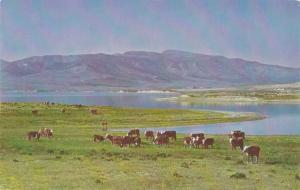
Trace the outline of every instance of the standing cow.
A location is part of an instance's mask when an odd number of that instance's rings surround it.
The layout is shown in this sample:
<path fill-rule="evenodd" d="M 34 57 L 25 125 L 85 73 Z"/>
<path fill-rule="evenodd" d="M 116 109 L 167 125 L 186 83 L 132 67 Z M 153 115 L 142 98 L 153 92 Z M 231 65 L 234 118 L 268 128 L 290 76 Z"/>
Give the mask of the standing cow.
<path fill-rule="evenodd" d="M 251 159 L 251 162 L 254 163 L 258 163 L 259 158 L 260 148 L 259 146 L 245 146 L 243 152 L 246 153 L 248 162 L 250 162 L 249 159 Z M 256 157 L 256 162 L 254 162 L 254 157 Z"/>
<path fill-rule="evenodd" d="M 152 141 L 154 138 L 154 132 L 152 131 L 145 131 L 145 133 L 144 133 L 147 140 L 151 139 Z"/>
<path fill-rule="evenodd" d="M 206 149 L 209 147 L 207 146 L 211 146 L 212 147 L 214 143 L 214 139 L 212 138 L 207 138 L 205 139 L 202 140 L 202 146 Z"/>
<path fill-rule="evenodd" d="M 240 150 L 243 150 L 244 146 L 244 139 L 241 137 L 237 138 L 230 138 L 229 141 L 231 145 L 233 151 L 233 149 L 236 149 L 236 147 L 240 147 Z"/>

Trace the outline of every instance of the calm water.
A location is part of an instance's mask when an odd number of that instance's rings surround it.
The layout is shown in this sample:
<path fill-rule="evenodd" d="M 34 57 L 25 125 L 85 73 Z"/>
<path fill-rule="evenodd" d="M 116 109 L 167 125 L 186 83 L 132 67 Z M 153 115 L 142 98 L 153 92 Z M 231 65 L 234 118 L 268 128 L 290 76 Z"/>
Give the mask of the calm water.
<path fill-rule="evenodd" d="M 244 131 L 248 134 L 259 135 L 299 134 L 300 134 L 300 104 L 275 104 L 253 105 L 233 105 L 211 106 L 187 105 L 181 105 L 172 103 L 155 101 L 155 98 L 170 96 L 174 96 L 174 94 L 149 94 L 127 93 L 89 92 L 83 92 L 67 93 L 62 94 L 52 93 L 28 93 L 24 94 L 20 93 L 15 93 L 1 94 L 0 99 L 1 101 L 10 102 L 40 102 L 47 101 L 60 103 L 73 104 L 96 105 L 102 105 L 134 107 L 155 108 L 168 108 L 191 109 L 204 109 L 224 111 L 251 112 L 257 112 L 268 117 L 263 120 L 233 123 L 228 123 L 192 126 L 186 127 L 184 126 L 172 128 L 178 132 L 183 133 L 199 132 L 199 131 L 210 134 L 221 134 L 228 133 L 229 131 L 238 129 Z M 167 128 L 161 128 L 161 130 L 165 130 Z"/>

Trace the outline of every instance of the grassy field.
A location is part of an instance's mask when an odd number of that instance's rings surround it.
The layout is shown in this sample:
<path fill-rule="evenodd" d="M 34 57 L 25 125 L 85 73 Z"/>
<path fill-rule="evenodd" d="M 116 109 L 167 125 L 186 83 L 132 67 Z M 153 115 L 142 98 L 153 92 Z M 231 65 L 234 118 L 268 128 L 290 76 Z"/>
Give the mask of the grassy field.
<path fill-rule="evenodd" d="M 179 90 L 177 96 L 173 97 L 165 98 L 161 98 L 157 100 L 174 102 L 182 104 L 244 104 L 250 104 L 281 103 L 300 103 L 300 83 L 296 83 L 294 84 L 276 85 L 272 85 L 254 86 L 234 88 L 220 89 L 207 89 L 203 90 L 199 89 L 197 90 Z"/>
<path fill-rule="evenodd" d="M 108 120 L 110 128 L 157 127 L 164 126 L 242 120 L 251 118 L 249 117 L 233 118 L 227 114 L 222 113 L 173 110 L 138 109 L 103 107 L 92 107 L 98 109 L 101 114 L 91 115 L 88 111 L 89 107 L 78 108 L 63 105 L 47 106 L 38 104 L 20 103 L 1 103 L 0 142 L 0 189 L 129 189 L 246 189 L 300 189 L 300 136 L 246 136 L 246 144 L 258 144 L 262 148 L 260 164 L 248 164 L 243 154 L 239 150 L 232 151 L 229 146 L 227 135 L 208 135 L 215 138 L 215 146 L 210 150 L 184 148 L 182 142 L 183 134 L 179 136 L 178 140 L 168 146 L 159 147 L 144 139 L 140 148 L 121 148 L 113 146 L 109 142 L 92 143 L 92 134 L 106 134 L 100 128 L 99 123 L 104 119 Z M 30 130 L 36 130 L 42 127 L 49 127 L 53 129 L 55 137 L 50 140 L 43 138 L 38 142 L 26 140 L 25 133 Z M 39 109 L 39 115 L 35 116 L 31 114 L 31 109 Z M 64 115 L 60 110 L 64 107 L 68 110 Z M 116 132 L 112 134 L 125 134 L 120 132 Z"/>

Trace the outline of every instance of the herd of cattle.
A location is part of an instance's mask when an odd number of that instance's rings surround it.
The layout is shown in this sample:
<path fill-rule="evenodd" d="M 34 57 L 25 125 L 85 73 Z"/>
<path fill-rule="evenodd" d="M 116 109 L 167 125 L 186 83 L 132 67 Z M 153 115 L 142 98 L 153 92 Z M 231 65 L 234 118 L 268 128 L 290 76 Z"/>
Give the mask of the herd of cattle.
<path fill-rule="evenodd" d="M 114 145 L 122 147 L 129 147 L 133 146 L 140 147 L 141 143 L 140 130 L 138 129 L 133 129 L 128 132 L 126 136 L 115 136 L 108 134 L 104 136 L 100 135 L 93 135 L 93 142 L 110 141 Z M 259 146 L 244 146 L 245 134 L 244 132 L 238 130 L 232 131 L 229 135 L 229 142 L 232 148 L 232 150 L 238 147 L 248 156 L 248 162 L 251 160 L 252 163 L 258 163 L 260 148 Z M 189 136 L 183 138 L 184 147 L 197 148 L 201 146 L 206 149 L 213 146 L 214 142 L 214 138 L 205 138 L 204 133 L 194 133 Z M 155 135 L 154 131 L 145 131 L 144 135 L 147 140 L 152 140 L 153 144 L 162 145 L 168 145 L 172 141 L 176 141 L 176 131 L 158 131 Z M 39 140 L 40 137 L 44 137 L 53 138 L 53 130 L 48 128 L 44 128 L 37 131 L 31 131 L 27 133 L 28 140 L 31 140 L 33 138 Z"/>

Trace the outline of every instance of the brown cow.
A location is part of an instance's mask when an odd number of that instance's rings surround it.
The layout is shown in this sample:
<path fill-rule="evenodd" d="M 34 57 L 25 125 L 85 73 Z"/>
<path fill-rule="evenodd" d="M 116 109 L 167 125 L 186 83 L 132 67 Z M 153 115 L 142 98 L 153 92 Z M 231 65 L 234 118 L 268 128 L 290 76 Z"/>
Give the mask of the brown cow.
<path fill-rule="evenodd" d="M 67 112 L 66 111 L 66 109 L 64 108 L 60 111 L 63 113 Z"/>
<path fill-rule="evenodd" d="M 132 137 L 133 136 L 140 137 L 140 130 L 138 129 L 133 129 L 129 131 L 127 135 Z"/>
<path fill-rule="evenodd" d="M 192 143 L 192 137 L 185 137 L 183 143 L 184 143 L 184 147 L 189 147 L 187 146 L 191 147 Z"/>
<path fill-rule="evenodd" d="M 255 158 L 256 156 L 256 161 L 255 163 L 258 163 L 259 158 L 260 148 L 259 146 L 245 146 L 243 152 L 246 153 L 248 159 L 248 163 L 249 161 L 250 163 L 249 158 L 251 158 L 251 162 L 254 163 L 254 156 Z"/>
<path fill-rule="evenodd" d="M 38 115 L 38 110 L 32 110 L 32 114 L 34 115 Z"/>
<path fill-rule="evenodd" d="M 133 144 L 136 146 L 140 147 L 141 142 L 141 138 L 139 137 L 123 136 L 123 139 L 122 146 L 128 146 L 129 144 L 129 147 Z"/>
<path fill-rule="evenodd" d="M 237 138 L 230 138 L 229 141 L 231 145 L 233 151 L 233 149 L 236 149 L 236 147 L 240 147 L 240 150 L 243 150 L 244 146 L 244 139 L 241 137 Z"/>
<path fill-rule="evenodd" d="M 240 138 L 246 139 L 245 138 L 245 133 L 239 130 L 234 130 L 236 131 L 231 131 L 230 135 L 229 133 L 229 138 L 237 138 L 235 139 Z"/>
<path fill-rule="evenodd" d="M 157 137 L 162 136 L 166 136 L 167 138 L 171 138 L 171 139 L 176 141 L 176 131 L 166 131 L 164 132 L 157 132 L 156 138 Z"/>
<path fill-rule="evenodd" d="M 96 142 L 101 142 L 105 140 L 105 138 L 103 136 L 99 135 L 95 135 L 93 136 L 93 140 L 96 144 Z"/>
<path fill-rule="evenodd" d="M 160 135 L 156 137 L 153 142 L 156 144 L 161 145 L 165 144 L 169 144 L 169 138 L 165 135 Z"/>
<path fill-rule="evenodd" d="M 198 137 L 202 139 L 204 139 L 205 138 L 204 133 L 193 133 L 195 134 L 191 134 L 190 136 L 195 138 Z"/>
<path fill-rule="evenodd" d="M 194 148 L 199 148 L 200 146 L 201 144 L 202 146 L 203 140 L 201 137 L 197 136 L 198 137 L 191 137 L 192 139 L 192 146 L 196 147 Z"/>
<path fill-rule="evenodd" d="M 147 140 L 150 138 L 152 141 L 154 138 L 154 132 L 152 131 L 145 131 L 145 133 L 144 133 Z"/>
<path fill-rule="evenodd" d="M 39 129 L 38 134 L 39 132 L 40 136 L 51 138 L 55 135 L 53 135 L 53 130 L 49 128 L 41 128 L 43 129 Z"/>
<path fill-rule="evenodd" d="M 37 131 L 31 131 L 27 133 L 27 137 L 30 142 L 32 138 L 36 138 L 36 140 L 39 140 L 40 136 L 39 132 Z"/>
<path fill-rule="evenodd" d="M 212 138 L 205 138 L 207 139 L 203 139 L 202 142 L 202 146 L 207 149 L 209 145 L 212 147 L 214 143 L 214 139 Z"/>
<path fill-rule="evenodd" d="M 97 114 L 97 110 L 95 109 L 91 109 L 90 112 L 92 115 L 96 115 Z"/>
<path fill-rule="evenodd" d="M 123 137 L 121 136 L 113 136 L 112 140 L 112 144 L 115 145 L 117 145 L 121 147 L 123 146 Z"/>

